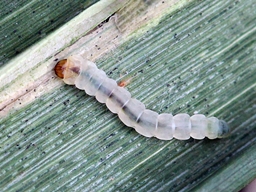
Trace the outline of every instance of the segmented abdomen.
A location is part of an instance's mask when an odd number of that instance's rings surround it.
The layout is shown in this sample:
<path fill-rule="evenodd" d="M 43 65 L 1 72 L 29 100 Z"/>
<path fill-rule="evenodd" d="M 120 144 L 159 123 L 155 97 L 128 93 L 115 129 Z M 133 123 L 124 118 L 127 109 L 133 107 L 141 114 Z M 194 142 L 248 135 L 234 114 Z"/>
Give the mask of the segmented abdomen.
<path fill-rule="evenodd" d="M 123 87 L 119 87 L 115 81 L 107 77 L 104 71 L 97 68 L 95 64 L 87 60 L 85 60 L 80 56 L 72 56 L 67 59 L 66 67 L 63 67 L 63 70 L 71 70 L 72 74 L 74 72 L 73 76 L 65 75 L 64 71 L 64 81 L 68 84 L 74 84 L 78 88 L 85 91 L 89 96 L 95 96 L 98 101 L 102 103 L 106 103 L 106 105 L 111 112 L 117 114 L 122 122 L 126 125 L 134 128 L 139 133 L 147 137 L 155 137 L 164 140 L 171 140 L 173 137 L 180 140 L 185 140 L 191 137 L 198 139 L 203 139 L 205 136 L 211 139 L 220 138 L 226 136 L 229 131 L 227 124 L 223 121 L 213 117 L 208 118 L 201 114 L 196 114 L 190 117 L 188 114 L 183 113 L 175 115 L 169 114 L 159 114 L 151 110 L 146 109 L 144 104 L 137 99 L 131 98 L 131 94 Z M 80 71 L 77 73 L 73 71 Z"/>

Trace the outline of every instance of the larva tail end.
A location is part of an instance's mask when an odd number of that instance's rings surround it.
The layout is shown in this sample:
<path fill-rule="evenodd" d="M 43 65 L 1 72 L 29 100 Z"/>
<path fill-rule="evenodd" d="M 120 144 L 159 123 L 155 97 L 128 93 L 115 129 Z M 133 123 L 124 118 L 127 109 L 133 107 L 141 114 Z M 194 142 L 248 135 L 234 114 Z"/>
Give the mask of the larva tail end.
<path fill-rule="evenodd" d="M 227 123 L 223 120 L 219 120 L 219 129 L 218 138 L 224 138 L 230 135 L 230 129 Z"/>
<path fill-rule="evenodd" d="M 64 77 L 65 66 L 67 62 L 67 59 L 62 59 L 64 60 L 61 60 L 56 64 L 54 69 L 55 73 L 59 78 L 63 79 Z"/>

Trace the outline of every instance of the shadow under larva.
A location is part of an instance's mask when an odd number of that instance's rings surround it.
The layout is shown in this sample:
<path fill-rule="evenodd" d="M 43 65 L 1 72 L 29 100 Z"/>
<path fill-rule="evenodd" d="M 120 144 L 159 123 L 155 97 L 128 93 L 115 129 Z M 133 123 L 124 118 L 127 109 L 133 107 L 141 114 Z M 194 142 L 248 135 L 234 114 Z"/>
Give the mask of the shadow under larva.
<path fill-rule="evenodd" d="M 135 98 L 132 98 L 130 93 L 124 88 L 117 85 L 116 81 L 107 77 L 106 73 L 98 68 L 95 64 L 79 55 L 71 56 L 66 59 L 59 61 L 56 65 L 54 70 L 57 76 L 61 78 L 67 84 L 74 85 L 79 89 L 84 90 L 88 95 L 93 96 L 101 103 L 105 103 L 109 110 L 113 113 L 117 114 L 119 118 L 126 126 L 134 128 L 140 134 L 147 137 L 155 137 L 162 140 L 169 140 L 173 138 L 181 140 L 186 140 L 191 137 L 195 139 L 203 139 L 206 137 L 213 139 L 226 137 L 230 131 L 229 127 L 225 121 L 217 119 L 216 117 L 207 117 L 201 114 L 196 114 L 190 117 L 188 114 L 182 113 L 175 115 L 165 113 L 159 114 L 151 110 L 146 109 L 144 104 Z"/>

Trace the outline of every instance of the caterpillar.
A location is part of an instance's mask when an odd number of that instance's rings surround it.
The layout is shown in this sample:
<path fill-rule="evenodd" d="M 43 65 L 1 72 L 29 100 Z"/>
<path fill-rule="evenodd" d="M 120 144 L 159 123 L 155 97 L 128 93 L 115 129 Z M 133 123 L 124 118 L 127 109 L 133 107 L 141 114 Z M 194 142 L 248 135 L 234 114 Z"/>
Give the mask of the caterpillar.
<path fill-rule="evenodd" d="M 186 140 L 191 137 L 195 139 L 203 139 L 206 137 L 210 139 L 222 138 L 227 136 L 230 131 L 229 127 L 225 121 L 217 119 L 216 117 L 207 117 L 201 114 L 196 114 L 190 117 L 188 114 L 182 113 L 175 115 L 165 113 L 159 114 L 151 110 L 146 109 L 144 104 L 135 98 L 132 98 L 130 93 L 124 88 L 117 85 L 116 81 L 107 77 L 105 72 L 97 68 L 96 64 L 86 59 L 79 55 L 75 55 L 59 61 L 55 66 L 55 74 L 67 84 L 74 85 L 79 89 L 84 90 L 88 95 L 93 96 L 101 103 L 105 103 L 107 107 L 112 113 L 117 114 L 120 120 L 128 127 L 132 127 L 140 134 L 147 137 L 155 137 L 162 140 L 169 140 L 173 138 L 181 140 Z"/>

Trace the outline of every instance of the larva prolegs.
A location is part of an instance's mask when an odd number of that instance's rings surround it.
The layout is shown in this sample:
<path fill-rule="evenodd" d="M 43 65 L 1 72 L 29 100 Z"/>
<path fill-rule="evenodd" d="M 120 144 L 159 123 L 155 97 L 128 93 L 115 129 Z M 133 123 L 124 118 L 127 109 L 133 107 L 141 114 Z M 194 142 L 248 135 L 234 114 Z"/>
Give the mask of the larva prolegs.
<path fill-rule="evenodd" d="M 75 84 L 77 88 L 84 90 L 88 95 L 95 96 L 98 101 L 106 104 L 109 110 L 114 113 L 117 113 L 121 121 L 126 125 L 134 128 L 139 133 L 147 137 L 155 137 L 164 140 L 169 140 L 173 138 L 184 140 L 188 139 L 192 137 L 196 139 L 202 139 L 207 136 L 210 139 L 221 138 L 227 136 L 230 130 L 227 123 L 214 117 L 208 118 L 201 114 L 197 114 L 190 117 L 188 114 L 182 113 L 174 116 L 171 114 L 159 114 L 153 111 L 146 109 L 144 104 L 136 99 L 132 98 L 130 93 L 126 89 L 119 87 L 115 81 L 107 77 L 105 72 L 97 68 L 96 64 L 84 59 L 80 56 L 72 56 L 67 59 L 59 61 L 55 67 L 55 72 L 57 76 L 63 79 L 66 84 Z"/>

